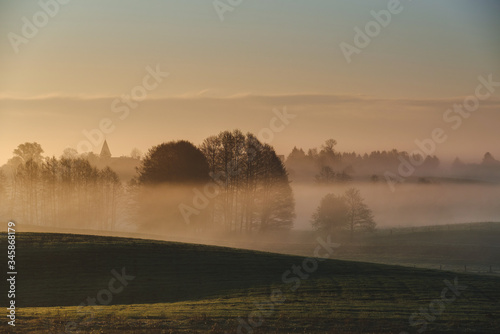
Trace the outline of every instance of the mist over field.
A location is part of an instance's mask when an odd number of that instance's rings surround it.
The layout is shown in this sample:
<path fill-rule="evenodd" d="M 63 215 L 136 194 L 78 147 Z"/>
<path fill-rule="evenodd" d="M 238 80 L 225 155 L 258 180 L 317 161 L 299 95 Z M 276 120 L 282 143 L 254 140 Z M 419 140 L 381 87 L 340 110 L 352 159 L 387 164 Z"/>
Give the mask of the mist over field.
<path fill-rule="evenodd" d="M 366 203 L 373 212 L 378 228 L 398 228 L 480 222 L 492 222 L 500 220 L 500 185 L 495 183 L 473 182 L 447 182 L 428 184 L 407 183 L 397 184 L 394 191 L 383 179 L 376 183 L 363 181 L 326 185 L 302 182 L 290 182 L 295 202 L 295 215 L 292 230 L 314 230 L 311 224 L 312 216 L 324 196 L 331 193 L 340 195 L 352 187 L 359 189 Z M 117 199 L 114 223 L 99 223 L 99 214 L 104 215 L 108 214 L 103 206 L 101 211 L 80 211 L 72 198 L 60 198 L 56 204 L 61 213 L 61 219 L 29 225 L 68 229 L 79 229 L 98 234 L 101 229 L 107 235 L 111 235 L 115 232 L 140 233 L 162 235 L 166 240 L 182 236 L 214 240 L 233 237 L 224 233 L 224 227 L 211 219 L 211 206 L 224 200 L 224 196 L 213 181 L 199 184 L 157 186 L 140 190 L 134 187 L 121 186 L 122 192 Z M 7 219 L 9 210 L 5 207 L 8 202 L 3 202 L 3 219 Z M 88 198 L 96 198 L 91 193 L 87 193 Z M 141 209 L 139 202 L 148 204 Z M 69 192 L 70 188 L 62 191 Z"/>
<path fill-rule="evenodd" d="M 500 184 L 466 183 L 416 184 L 398 184 L 393 192 L 384 180 L 377 183 L 365 182 L 355 182 L 347 184 L 322 185 L 291 182 L 295 200 L 296 218 L 292 229 L 299 230 L 313 230 L 311 223 L 311 217 L 319 204 L 322 197 L 329 193 L 341 194 L 351 187 L 355 187 L 360 190 L 367 204 L 373 211 L 378 227 L 383 228 L 414 227 L 479 222 L 492 222 L 500 220 Z M 184 231 L 189 232 L 188 226 L 182 227 L 184 220 L 178 208 L 179 203 L 190 205 L 197 196 L 196 188 L 203 191 L 204 184 L 196 186 L 174 187 L 166 187 L 154 190 L 146 200 L 151 203 L 170 200 L 172 216 L 177 216 L 180 226 L 175 232 Z M 135 228 L 141 232 L 141 227 L 135 226 L 134 222 L 140 222 L 147 218 L 157 220 L 156 227 L 161 231 L 164 220 L 163 216 L 168 205 L 160 205 L 153 211 L 148 211 L 147 216 L 140 216 L 131 221 L 126 230 L 131 231 Z M 210 224 L 206 218 L 207 212 L 202 209 L 199 214 L 191 216 L 195 224 Z M 123 216 L 126 221 L 131 217 Z M 168 228 L 164 233 L 169 234 Z M 194 236 L 201 237 L 195 233 Z"/>
<path fill-rule="evenodd" d="M 377 226 L 382 228 L 391 227 L 403 227 L 437 225 L 461 223 L 499 221 L 500 217 L 500 184 L 432 184 L 428 185 L 408 184 L 398 184 L 394 193 L 384 181 L 377 184 L 365 183 L 358 183 L 353 186 L 360 189 L 368 204 L 372 209 L 376 218 Z M 297 219 L 294 228 L 299 229 L 311 229 L 310 218 L 321 197 L 330 192 L 341 193 L 353 185 L 315 186 L 300 184 L 292 184 L 297 202 Z"/>
<path fill-rule="evenodd" d="M 312 216 L 319 204 L 322 197 L 329 193 L 341 194 L 351 187 L 355 187 L 361 191 L 367 205 L 372 209 L 378 228 L 399 228 L 481 222 L 494 222 L 500 220 L 500 184 L 466 183 L 416 184 L 398 184 L 394 193 L 385 181 L 381 181 L 375 184 L 368 182 L 355 182 L 347 184 L 322 185 L 299 183 L 292 182 L 291 186 L 294 194 L 296 218 L 293 226 L 293 230 L 313 230 L 311 223 Z M 147 200 L 152 203 L 160 198 L 164 199 L 171 198 L 172 215 L 176 215 L 180 224 L 180 230 L 162 230 L 164 210 L 169 206 L 163 205 L 154 211 L 148 211 L 148 218 L 156 217 L 156 228 L 163 231 L 168 236 L 183 232 L 192 237 L 203 238 L 203 235 L 190 230 L 188 226 L 182 227 L 183 218 L 177 207 L 179 203 L 191 205 L 193 200 L 197 195 L 194 189 L 203 190 L 203 185 L 196 187 L 190 186 L 172 189 L 157 190 L 156 194 Z M 210 223 L 206 218 L 207 212 L 201 211 L 200 215 L 193 215 L 192 219 L 196 224 L 205 225 Z M 138 232 L 142 231 L 141 227 L 133 225 L 128 226 L 126 230 L 131 231 L 136 228 Z M 216 229 L 210 232 L 216 235 L 222 229 Z M 137 217 L 136 222 L 140 222 L 147 217 Z"/>

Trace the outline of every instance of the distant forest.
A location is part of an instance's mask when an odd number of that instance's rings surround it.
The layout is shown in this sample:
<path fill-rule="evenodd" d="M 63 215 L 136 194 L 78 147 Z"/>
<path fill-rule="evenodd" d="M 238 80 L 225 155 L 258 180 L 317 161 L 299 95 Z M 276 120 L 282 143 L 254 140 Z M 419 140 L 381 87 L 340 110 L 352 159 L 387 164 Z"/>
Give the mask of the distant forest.
<path fill-rule="evenodd" d="M 291 153 L 287 156 L 285 163 L 291 180 L 298 182 L 313 182 L 323 184 L 353 181 L 369 181 L 373 182 L 386 181 L 385 172 L 397 173 L 398 168 L 403 162 L 414 161 L 422 161 L 415 169 L 413 180 L 422 183 L 437 182 L 436 178 L 452 178 L 500 182 L 500 161 L 496 160 L 490 153 L 485 153 L 482 161 L 478 164 L 465 164 L 457 157 L 450 168 L 444 168 L 438 156 L 424 156 L 417 154 L 411 154 L 405 151 L 399 151 L 395 149 L 387 151 L 374 151 L 370 153 L 360 154 L 353 152 L 338 152 L 335 148 L 337 142 L 330 138 L 319 148 L 313 148 L 305 151 L 301 148 L 294 147 Z"/>

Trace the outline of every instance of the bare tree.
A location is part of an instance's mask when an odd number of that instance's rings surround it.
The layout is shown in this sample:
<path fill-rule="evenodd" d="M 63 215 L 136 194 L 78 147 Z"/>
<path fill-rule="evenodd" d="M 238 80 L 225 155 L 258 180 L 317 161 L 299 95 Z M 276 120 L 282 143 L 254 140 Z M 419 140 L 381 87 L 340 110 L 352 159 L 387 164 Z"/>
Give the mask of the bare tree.
<path fill-rule="evenodd" d="M 291 228 L 295 215 L 293 194 L 288 179 L 288 174 L 281 160 L 276 154 L 271 146 L 262 144 L 253 134 L 244 135 L 238 130 L 222 132 L 218 135 L 207 138 L 200 147 L 207 159 L 211 176 L 218 183 L 220 190 L 220 195 L 213 200 L 211 218 L 212 223 L 218 220 L 224 228 L 230 231 L 266 231 L 276 229 L 286 229 Z"/>
<path fill-rule="evenodd" d="M 37 224 L 39 216 L 39 194 L 41 177 L 41 170 L 40 166 L 43 161 L 42 153 L 44 152 L 40 145 L 36 142 L 32 143 L 27 142 L 19 145 L 13 152 L 14 157 L 11 163 L 16 166 L 14 174 L 15 190 L 14 199 L 19 198 L 21 203 L 18 207 L 24 220 L 29 224 Z"/>
<path fill-rule="evenodd" d="M 42 219 L 46 222 L 48 222 L 56 226 L 60 223 L 59 219 L 58 210 L 58 196 L 60 196 L 59 191 L 59 180 L 60 164 L 58 160 L 54 157 L 46 159 L 42 166 L 43 197 L 43 203 L 42 205 L 44 209 L 42 213 Z"/>
<path fill-rule="evenodd" d="M 117 219 L 116 215 L 119 196 L 121 192 L 122 188 L 117 174 L 107 166 L 105 169 L 101 171 L 99 175 L 101 186 L 101 192 L 103 196 L 102 204 L 104 209 L 102 218 L 103 228 L 110 230 L 114 229 Z"/>
<path fill-rule="evenodd" d="M 355 188 L 351 188 L 346 191 L 344 196 L 348 209 L 347 213 L 347 217 L 350 234 L 352 241 L 354 234 L 355 230 L 372 231 L 374 230 L 376 225 L 372 211 L 368 207 L 364 202 L 364 199 L 362 198 L 359 190 Z"/>
<path fill-rule="evenodd" d="M 219 136 L 212 136 L 205 139 L 203 143 L 200 145 L 200 149 L 206 157 L 209 168 L 209 175 L 214 179 L 218 178 L 217 177 L 216 173 L 218 173 L 220 166 L 219 158 L 219 154 L 221 147 L 221 141 Z M 207 209 L 209 218 L 208 225 L 212 227 L 215 225 L 216 216 L 217 212 L 217 199 L 213 199 L 209 204 Z"/>
<path fill-rule="evenodd" d="M 6 215 L 8 211 L 8 196 L 7 191 L 8 185 L 8 181 L 7 177 L 4 172 L 0 168 L 0 219 L 10 219 L 6 217 Z"/>
<path fill-rule="evenodd" d="M 294 209 L 295 204 L 292 191 L 288 179 L 288 175 L 284 166 L 281 160 L 276 154 L 272 147 L 268 145 L 263 145 L 262 150 L 261 169 L 257 176 L 261 179 L 259 195 L 256 199 L 259 203 L 257 210 L 259 213 L 259 230 L 262 231 L 288 229 L 292 227 L 295 216 Z"/>

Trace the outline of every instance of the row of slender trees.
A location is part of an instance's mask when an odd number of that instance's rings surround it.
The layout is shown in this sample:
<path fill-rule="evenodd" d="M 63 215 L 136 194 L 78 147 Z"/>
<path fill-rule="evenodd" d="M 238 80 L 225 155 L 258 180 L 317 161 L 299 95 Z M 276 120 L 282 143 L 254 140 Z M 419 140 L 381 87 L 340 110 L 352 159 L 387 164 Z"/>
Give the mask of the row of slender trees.
<path fill-rule="evenodd" d="M 0 178 L 3 190 L 2 211 L 11 218 L 19 219 L 26 224 L 90 228 L 113 229 L 116 223 L 118 202 L 122 190 L 122 186 L 116 173 L 109 168 L 100 170 L 94 167 L 84 158 L 50 158 L 42 156 L 43 150 L 38 143 L 26 143 L 20 145 L 14 152 L 14 157 L 8 162 L 7 167 L 10 177 Z"/>
<path fill-rule="evenodd" d="M 8 204 L 7 206 L 8 201 L 7 190 L 8 181 L 7 177 L 4 172 L 0 168 L 0 219 L 9 219 L 11 218 L 7 218 L 8 208 Z"/>

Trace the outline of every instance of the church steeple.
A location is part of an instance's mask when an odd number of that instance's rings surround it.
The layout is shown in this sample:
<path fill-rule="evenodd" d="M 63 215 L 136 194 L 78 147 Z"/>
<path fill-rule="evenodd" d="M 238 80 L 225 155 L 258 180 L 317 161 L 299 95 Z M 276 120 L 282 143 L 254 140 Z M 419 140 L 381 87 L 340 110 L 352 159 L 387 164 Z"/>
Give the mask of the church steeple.
<path fill-rule="evenodd" d="M 108 159 L 112 156 L 108 145 L 106 140 L 105 139 L 103 146 L 101 150 L 100 157 L 103 159 Z"/>

